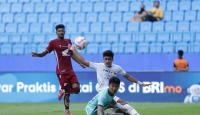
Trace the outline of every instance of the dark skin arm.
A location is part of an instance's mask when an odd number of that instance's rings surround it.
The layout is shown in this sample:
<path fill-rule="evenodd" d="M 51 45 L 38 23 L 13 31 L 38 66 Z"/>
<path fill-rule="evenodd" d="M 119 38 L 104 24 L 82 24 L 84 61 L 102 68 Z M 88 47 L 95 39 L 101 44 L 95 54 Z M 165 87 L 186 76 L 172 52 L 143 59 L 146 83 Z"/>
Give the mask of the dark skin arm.
<path fill-rule="evenodd" d="M 50 53 L 46 50 L 41 53 L 39 53 L 31 52 L 32 57 L 44 57 L 46 54 Z"/>
<path fill-rule="evenodd" d="M 97 114 L 99 115 L 103 115 L 103 107 L 99 105 L 97 107 Z"/>
<path fill-rule="evenodd" d="M 86 68 L 86 66 L 79 61 L 77 57 L 73 54 L 73 51 L 71 56 L 72 58 L 72 59 L 82 66 L 84 68 Z"/>

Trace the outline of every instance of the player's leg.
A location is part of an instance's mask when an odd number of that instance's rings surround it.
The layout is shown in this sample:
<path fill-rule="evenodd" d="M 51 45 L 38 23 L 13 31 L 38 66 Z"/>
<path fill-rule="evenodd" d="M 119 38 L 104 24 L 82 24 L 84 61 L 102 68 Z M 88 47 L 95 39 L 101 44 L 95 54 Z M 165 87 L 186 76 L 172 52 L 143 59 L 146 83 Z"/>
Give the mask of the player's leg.
<path fill-rule="evenodd" d="M 65 90 L 65 93 L 68 94 L 76 94 L 80 93 L 80 86 L 77 78 L 76 75 L 71 75 L 70 79 L 69 80 L 70 84 L 69 82 L 70 88 Z"/>
<path fill-rule="evenodd" d="M 65 77 L 67 77 L 63 74 L 58 74 L 57 76 L 59 81 L 60 87 L 59 92 L 58 99 L 61 100 L 65 92 L 65 87 L 66 89 L 67 83 Z"/>

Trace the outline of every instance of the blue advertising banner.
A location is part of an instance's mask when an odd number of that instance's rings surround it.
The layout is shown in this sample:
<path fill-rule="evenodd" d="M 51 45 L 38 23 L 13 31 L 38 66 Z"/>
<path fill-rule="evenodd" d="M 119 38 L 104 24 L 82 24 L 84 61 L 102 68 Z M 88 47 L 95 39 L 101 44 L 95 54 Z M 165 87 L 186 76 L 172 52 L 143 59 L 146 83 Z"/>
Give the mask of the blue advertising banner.
<path fill-rule="evenodd" d="M 128 73 L 142 82 L 148 83 L 152 83 L 153 85 L 149 87 L 142 87 L 125 79 L 123 76 L 118 76 L 121 80 L 120 88 L 117 95 L 119 97 L 123 100 L 130 102 L 184 102 L 185 98 L 189 95 L 193 95 L 197 96 L 191 100 L 196 102 L 200 102 L 200 72 L 140 72 L 128 72 Z M 0 103 L 14 103 L 31 102 L 35 103 L 46 102 L 62 102 L 57 100 L 59 84 L 57 76 L 55 73 L 0 73 Z M 77 94 L 72 94 L 70 97 L 71 102 L 88 102 L 91 98 L 97 94 L 96 87 L 97 80 L 96 76 L 96 72 L 78 72 L 76 74 L 80 83 L 81 89 L 81 93 Z M 199 87 L 195 89 L 194 85 Z"/>

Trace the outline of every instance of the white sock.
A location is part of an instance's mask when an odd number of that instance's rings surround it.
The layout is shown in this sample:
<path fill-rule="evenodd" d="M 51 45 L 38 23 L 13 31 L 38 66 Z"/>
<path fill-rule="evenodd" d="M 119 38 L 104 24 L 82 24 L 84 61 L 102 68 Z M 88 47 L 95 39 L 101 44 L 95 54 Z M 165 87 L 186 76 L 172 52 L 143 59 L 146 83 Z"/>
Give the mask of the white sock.
<path fill-rule="evenodd" d="M 70 112 L 69 111 L 69 109 L 65 109 L 66 113 Z"/>

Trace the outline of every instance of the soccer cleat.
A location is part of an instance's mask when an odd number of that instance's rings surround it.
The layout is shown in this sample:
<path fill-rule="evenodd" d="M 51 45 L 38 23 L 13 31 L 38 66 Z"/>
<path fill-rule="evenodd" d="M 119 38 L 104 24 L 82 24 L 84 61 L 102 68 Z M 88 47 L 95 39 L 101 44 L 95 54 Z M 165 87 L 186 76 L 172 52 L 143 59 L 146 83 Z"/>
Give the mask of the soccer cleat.
<path fill-rule="evenodd" d="M 61 100 L 64 94 L 62 89 L 59 89 L 59 92 L 58 99 Z"/>
<path fill-rule="evenodd" d="M 69 112 L 68 112 L 64 115 L 73 115 Z"/>

